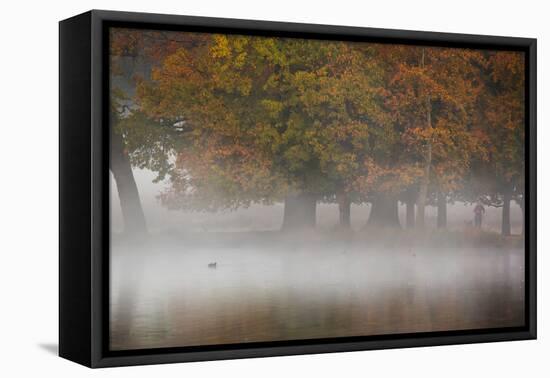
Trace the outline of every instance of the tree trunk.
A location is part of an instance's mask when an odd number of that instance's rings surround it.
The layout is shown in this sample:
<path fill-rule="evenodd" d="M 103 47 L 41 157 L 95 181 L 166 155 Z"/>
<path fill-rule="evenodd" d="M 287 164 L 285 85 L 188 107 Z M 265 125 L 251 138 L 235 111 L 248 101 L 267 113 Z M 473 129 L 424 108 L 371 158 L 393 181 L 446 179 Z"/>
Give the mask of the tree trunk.
<path fill-rule="evenodd" d="M 314 228 L 316 223 L 316 196 L 311 194 L 305 194 L 294 195 L 285 197 L 284 212 L 282 229 L 286 231 L 291 231 L 306 228 Z"/>
<path fill-rule="evenodd" d="M 510 212 L 510 208 L 511 196 L 507 189 L 507 191 L 504 194 L 502 212 L 502 223 L 501 232 L 503 236 L 509 236 L 511 235 Z"/>
<path fill-rule="evenodd" d="M 446 196 L 443 192 L 438 192 L 437 203 L 437 227 L 440 228 L 446 228 L 447 226 L 447 205 Z"/>
<path fill-rule="evenodd" d="M 431 150 L 431 144 L 428 144 L 427 147 L 424 170 L 424 174 L 421 181 L 417 201 L 417 208 L 416 225 L 420 228 L 424 228 L 425 224 L 425 210 L 427 199 L 428 189 L 430 178 L 430 171 L 432 155 Z"/>
<path fill-rule="evenodd" d="M 124 150 L 122 136 L 114 132 L 111 127 L 111 147 L 110 168 L 116 182 L 124 223 L 124 228 L 125 232 L 133 234 L 144 234 L 147 232 L 145 219 L 142 207 L 140 201 L 139 194 L 130 163 L 128 158 Z"/>
<path fill-rule="evenodd" d="M 397 198 L 392 196 L 382 195 L 377 195 L 372 204 L 371 211 L 369 217 L 368 224 L 383 227 L 400 228 L 398 213 L 398 203 Z"/>
<path fill-rule="evenodd" d="M 407 198 L 406 205 L 406 227 L 409 229 L 413 229 L 415 226 L 415 204 L 414 200 L 408 199 Z"/>
<path fill-rule="evenodd" d="M 341 192 L 337 193 L 336 197 L 339 207 L 339 223 L 340 227 L 345 228 L 349 228 L 351 224 L 351 202 L 349 197 L 347 193 Z"/>
<path fill-rule="evenodd" d="M 419 193 L 417 200 L 417 211 L 416 226 L 423 229 L 425 225 L 425 209 L 427 198 L 429 182 L 430 182 L 430 173 L 432 158 L 432 147 L 431 142 L 428 141 L 426 147 L 424 167 L 424 173 L 420 183 Z M 432 120 L 431 114 L 432 110 L 430 97 L 426 97 L 426 127 L 428 130 L 432 128 Z M 422 53 L 421 67 L 424 68 L 425 53 L 423 48 Z"/>

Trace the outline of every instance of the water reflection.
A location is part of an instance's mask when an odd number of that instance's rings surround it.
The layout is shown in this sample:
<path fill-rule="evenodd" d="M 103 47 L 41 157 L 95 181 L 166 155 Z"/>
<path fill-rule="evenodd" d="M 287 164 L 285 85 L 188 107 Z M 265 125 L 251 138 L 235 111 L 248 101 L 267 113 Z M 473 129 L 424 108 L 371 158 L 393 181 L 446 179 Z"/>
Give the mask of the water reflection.
<path fill-rule="evenodd" d="M 524 279 L 523 250 L 515 248 L 449 248 L 372 246 L 353 239 L 328 242 L 324 239 L 303 241 L 287 240 L 278 237 L 252 234 L 243 239 L 204 234 L 199 238 L 176 240 L 150 240 L 139 245 L 131 245 L 115 238 L 112 245 L 111 268 L 111 348 L 115 350 L 350 336 L 516 326 L 524 323 Z"/>

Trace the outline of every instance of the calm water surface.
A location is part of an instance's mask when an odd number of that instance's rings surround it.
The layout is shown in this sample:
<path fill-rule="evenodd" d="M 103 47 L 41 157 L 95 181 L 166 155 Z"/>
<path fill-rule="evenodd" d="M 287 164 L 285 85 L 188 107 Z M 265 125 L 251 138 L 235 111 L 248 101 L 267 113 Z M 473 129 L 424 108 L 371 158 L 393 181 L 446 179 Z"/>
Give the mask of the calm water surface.
<path fill-rule="evenodd" d="M 246 241 L 225 241 L 213 236 L 194 243 L 151 241 L 129 245 L 115 239 L 111 249 L 111 300 L 110 307 L 111 349 L 116 350 L 317 338 L 516 326 L 524 324 L 524 257 L 522 249 L 500 248 L 433 248 L 410 245 L 402 247 L 366 246 L 364 241 L 312 242 L 293 242 L 258 238 Z"/>

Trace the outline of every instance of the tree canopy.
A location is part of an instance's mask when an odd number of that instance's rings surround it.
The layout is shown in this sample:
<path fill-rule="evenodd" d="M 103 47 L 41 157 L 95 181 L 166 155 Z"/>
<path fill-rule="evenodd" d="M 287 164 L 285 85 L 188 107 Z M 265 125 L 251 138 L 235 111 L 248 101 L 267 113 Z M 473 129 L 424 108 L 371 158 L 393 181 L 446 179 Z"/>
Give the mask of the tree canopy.
<path fill-rule="evenodd" d="M 161 196 L 162 203 L 172 208 L 207 210 L 232 209 L 256 203 L 272 203 L 306 195 L 317 201 L 336 201 L 346 208 L 352 202 L 376 202 L 382 197 L 393 206 L 412 195 L 422 219 L 423 208 L 437 197 L 444 203 L 457 199 L 475 202 L 482 197 L 489 205 L 501 202 L 489 200 L 509 192 L 521 200 L 524 183 L 524 53 L 437 47 L 305 39 L 176 32 L 154 32 L 115 28 L 111 38 L 112 72 L 116 73 L 125 56 L 143 64 L 142 75 L 131 69 L 133 89 L 125 91 L 132 104 L 117 125 L 123 135 L 132 164 L 159 172 L 159 179 L 169 179 L 169 185 Z"/>

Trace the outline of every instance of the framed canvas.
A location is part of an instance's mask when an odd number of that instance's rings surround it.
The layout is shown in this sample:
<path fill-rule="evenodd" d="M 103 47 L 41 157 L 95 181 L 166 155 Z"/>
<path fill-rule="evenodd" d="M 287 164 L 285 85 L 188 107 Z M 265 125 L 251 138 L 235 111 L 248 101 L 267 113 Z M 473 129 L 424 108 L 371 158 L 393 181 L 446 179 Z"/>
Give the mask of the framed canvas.
<path fill-rule="evenodd" d="M 530 339 L 536 338 L 536 40 L 532 39 L 102 11 L 94 10 L 60 22 L 60 184 L 59 355 L 90 367 L 98 367 Z"/>

